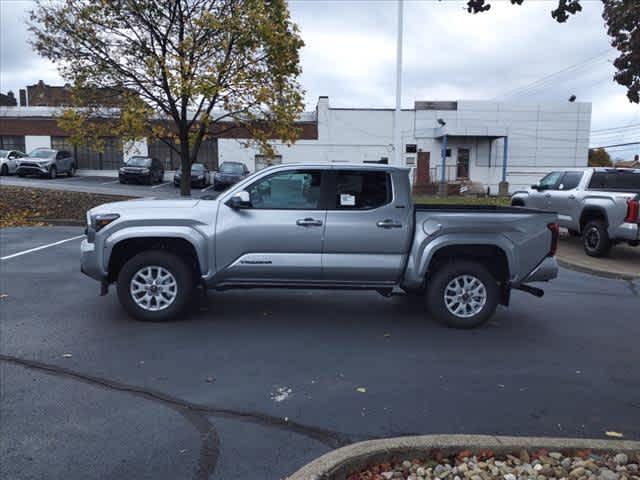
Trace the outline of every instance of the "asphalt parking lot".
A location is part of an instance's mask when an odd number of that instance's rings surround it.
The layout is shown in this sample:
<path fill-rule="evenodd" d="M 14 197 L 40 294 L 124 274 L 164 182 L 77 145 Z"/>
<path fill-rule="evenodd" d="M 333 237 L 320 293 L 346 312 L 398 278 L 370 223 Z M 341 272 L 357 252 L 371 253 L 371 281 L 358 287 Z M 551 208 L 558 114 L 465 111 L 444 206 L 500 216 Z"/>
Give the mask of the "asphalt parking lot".
<path fill-rule="evenodd" d="M 48 478 L 279 479 L 332 448 L 368 438 L 429 433 L 468 433 L 605 438 L 605 431 L 621 432 L 626 439 L 640 439 L 640 371 L 638 367 L 640 282 L 599 278 L 563 269 L 542 300 L 516 291 L 510 309 L 501 308 L 488 326 L 470 331 L 449 330 L 428 319 L 419 302 L 398 296 L 388 300 L 375 293 L 336 291 L 297 291 L 265 290 L 213 293 L 194 302 L 192 312 L 180 321 L 144 324 L 125 317 L 112 290 L 107 297 L 98 297 L 98 284 L 79 273 L 79 227 L 5 228 L 0 233 L 0 372 L 2 376 L 0 439 L 0 477 L 15 479 Z"/>
<path fill-rule="evenodd" d="M 140 184 L 120 184 L 117 178 L 92 176 L 78 176 L 72 177 L 60 176 L 55 179 L 49 179 L 34 177 L 26 177 L 10 176 L 0 177 L 0 184 L 36 188 L 43 188 L 104 194 L 135 196 L 154 198 L 178 198 L 180 194 L 179 189 L 173 186 L 173 177 L 168 174 L 164 176 L 169 179 L 151 186 Z M 204 188 L 192 188 L 192 197 L 200 197 L 205 195 L 214 196 L 219 193 L 211 186 Z"/>

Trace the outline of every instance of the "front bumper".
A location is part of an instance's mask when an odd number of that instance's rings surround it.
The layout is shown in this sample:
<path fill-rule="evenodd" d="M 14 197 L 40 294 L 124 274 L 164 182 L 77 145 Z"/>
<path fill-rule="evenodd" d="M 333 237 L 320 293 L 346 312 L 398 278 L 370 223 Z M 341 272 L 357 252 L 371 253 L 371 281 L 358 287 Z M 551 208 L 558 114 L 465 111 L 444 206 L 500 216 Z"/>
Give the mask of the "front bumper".
<path fill-rule="evenodd" d="M 119 172 L 119 180 L 123 181 L 131 181 L 148 182 L 151 178 L 151 174 L 147 174 L 127 173 Z"/>
<path fill-rule="evenodd" d="M 22 165 L 17 167 L 16 171 L 20 174 L 29 175 L 48 175 L 49 171 L 50 165 L 44 166 L 26 165 Z"/>
<path fill-rule="evenodd" d="M 86 239 L 81 242 L 81 272 L 90 277 L 101 282 L 107 281 L 107 275 L 102 269 L 100 261 L 95 247 L 96 247 L 95 243 L 91 243 Z"/>
<path fill-rule="evenodd" d="M 555 257 L 546 257 L 542 262 L 519 283 L 521 284 L 525 284 L 533 282 L 543 282 L 551 280 L 558 276 L 558 265 Z"/>

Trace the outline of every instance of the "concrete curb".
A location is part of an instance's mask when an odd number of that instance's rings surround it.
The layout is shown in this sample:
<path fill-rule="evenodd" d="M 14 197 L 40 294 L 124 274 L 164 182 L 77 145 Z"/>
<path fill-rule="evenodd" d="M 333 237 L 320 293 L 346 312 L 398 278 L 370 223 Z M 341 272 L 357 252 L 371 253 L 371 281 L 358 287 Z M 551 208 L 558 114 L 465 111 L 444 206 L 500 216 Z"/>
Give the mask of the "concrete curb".
<path fill-rule="evenodd" d="M 631 280 L 640 280 L 640 275 L 631 275 L 623 273 L 612 272 L 594 268 L 575 263 L 562 259 L 558 255 L 556 258 L 559 265 L 565 268 L 579 272 L 612 279 Z"/>
<path fill-rule="evenodd" d="M 512 453 L 516 454 L 522 449 L 533 450 L 542 448 L 564 452 L 568 451 L 589 449 L 597 453 L 613 452 L 640 453 L 640 441 L 536 437 L 518 437 L 471 435 L 426 435 L 375 440 L 356 443 L 330 452 L 308 464 L 286 479 L 289 480 L 345 480 L 347 476 L 354 471 L 365 468 L 372 463 L 382 462 L 395 457 L 407 459 L 427 456 L 431 450 L 439 450 L 446 454 L 466 450 L 477 452 L 483 450 L 491 450 L 497 455 Z"/>

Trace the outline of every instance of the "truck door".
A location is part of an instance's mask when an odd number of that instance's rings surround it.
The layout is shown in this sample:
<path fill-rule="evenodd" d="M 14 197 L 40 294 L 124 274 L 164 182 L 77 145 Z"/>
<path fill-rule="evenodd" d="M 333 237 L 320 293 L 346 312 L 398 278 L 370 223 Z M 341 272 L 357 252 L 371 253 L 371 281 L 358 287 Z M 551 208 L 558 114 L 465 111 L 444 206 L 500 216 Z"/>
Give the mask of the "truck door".
<path fill-rule="evenodd" d="M 563 176 L 564 172 L 551 172 L 542 179 L 538 184 L 538 189 L 533 189 L 530 191 L 529 198 L 527 202 L 527 206 L 540 209 L 548 210 L 550 207 L 550 199 L 552 194 L 551 190 L 555 188 L 559 180 Z"/>
<path fill-rule="evenodd" d="M 337 283 L 352 282 L 357 284 L 376 283 L 387 283 L 392 284 L 396 282 L 404 265 L 412 234 L 411 209 L 407 202 L 407 193 L 400 198 L 398 192 L 394 192 L 391 173 L 383 170 L 348 169 L 333 170 L 329 185 L 325 237 L 322 261 L 324 281 Z"/>
<path fill-rule="evenodd" d="M 323 178 L 326 174 L 320 169 L 292 169 L 268 175 L 257 180 L 244 190 L 249 193 L 250 207 L 235 210 L 223 202 L 219 208 L 215 239 L 216 267 L 221 281 L 248 283 L 279 283 L 321 280 L 321 255 L 326 212 L 321 196 Z"/>
<path fill-rule="evenodd" d="M 575 171 L 577 172 L 566 172 L 558 182 L 555 188 L 551 193 L 549 204 L 549 209 L 558 213 L 560 225 L 564 227 L 579 230 L 579 204 L 576 198 L 576 190 L 583 176 L 583 172 Z"/>

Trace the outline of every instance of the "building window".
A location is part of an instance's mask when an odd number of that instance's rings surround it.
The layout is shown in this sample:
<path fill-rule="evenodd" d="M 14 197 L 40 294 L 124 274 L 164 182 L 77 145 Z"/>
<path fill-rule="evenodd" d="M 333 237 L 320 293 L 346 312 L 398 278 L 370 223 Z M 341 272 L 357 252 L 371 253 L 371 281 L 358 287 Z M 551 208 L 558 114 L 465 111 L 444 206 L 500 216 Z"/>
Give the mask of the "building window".
<path fill-rule="evenodd" d="M 452 153 L 450 148 L 447 148 L 445 151 L 445 155 L 447 158 L 451 157 L 451 155 Z"/>
<path fill-rule="evenodd" d="M 179 146 L 173 140 L 169 139 L 162 140 L 158 139 L 148 140 L 148 148 L 149 156 L 160 159 L 163 164 L 165 170 L 174 170 L 180 167 L 181 161 L 179 150 Z M 217 139 L 204 139 L 198 152 L 196 163 L 202 163 L 211 170 L 216 170 L 218 167 L 218 146 Z"/>
<path fill-rule="evenodd" d="M 7 150 L 16 150 L 27 153 L 25 150 L 25 136 L 0 136 L 0 149 Z"/>
<path fill-rule="evenodd" d="M 415 144 L 407 144 L 405 148 L 405 153 L 417 153 L 417 145 Z"/>
<path fill-rule="evenodd" d="M 123 161 L 123 152 L 121 139 L 117 137 L 107 137 L 103 138 L 103 151 L 101 152 L 86 144 L 73 145 L 68 137 L 51 137 L 51 145 L 53 149 L 62 150 L 67 150 L 72 152 L 76 162 L 77 168 L 95 170 L 114 170 L 119 168 Z"/>

